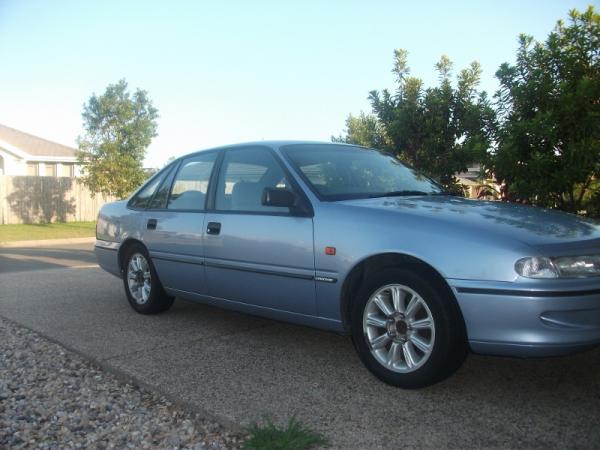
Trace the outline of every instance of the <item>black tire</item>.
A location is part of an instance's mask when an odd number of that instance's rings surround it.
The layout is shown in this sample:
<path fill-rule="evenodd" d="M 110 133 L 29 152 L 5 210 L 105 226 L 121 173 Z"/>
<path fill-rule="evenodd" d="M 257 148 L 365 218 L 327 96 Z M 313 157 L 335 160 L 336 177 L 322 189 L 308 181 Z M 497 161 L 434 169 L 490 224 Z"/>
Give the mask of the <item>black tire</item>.
<path fill-rule="evenodd" d="M 438 287 L 437 283 L 429 281 L 424 273 L 418 270 L 399 268 L 387 268 L 374 273 L 365 280 L 354 299 L 351 314 L 351 332 L 353 342 L 359 356 L 367 368 L 378 378 L 388 384 L 398 387 L 409 389 L 422 388 L 438 382 L 448 377 L 461 366 L 468 352 L 468 347 L 463 319 L 455 299 Z M 363 318 L 369 299 L 381 289 L 390 285 L 401 285 L 414 290 L 427 306 L 429 310 L 424 314 L 430 314 L 434 323 L 434 334 L 430 333 L 429 337 L 432 348 L 420 366 L 412 371 L 401 373 L 391 370 L 378 360 L 372 352 L 363 324 Z M 403 334 L 393 338 L 407 340 L 408 333 L 414 333 L 414 330 L 406 331 L 402 330 Z M 382 331 L 384 335 L 390 329 L 378 325 Z M 387 351 L 386 347 L 382 347 L 380 355 Z M 397 358 L 388 358 L 396 364 Z M 392 333 L 396 333 L 396 327 L 392 327 Z M 401 349 L 404 344 L 396 343 Z M 408 364 L 401 361 L 397 364 Z M 399 358 L 405 358 L 403 353 Z"/>
<path fill-rule="evenodd" d="M 174 302 L 174 298 L 166 294 L 161 284 L 153 264 L 145 247 L 140 244 L 135 244 L 128 248 L 123 260 L 123 280 L 126 295 L 131 306 L 136 312 L 143 314 L 156 314 L 168 310 Z M 130 267 L 130 263 L 136 255 L 140 255 L 145 259 L 150 276 L 149 284 L 151 288 L 146 300 L 140 300 L 135 298 L 129 285 Z"/>

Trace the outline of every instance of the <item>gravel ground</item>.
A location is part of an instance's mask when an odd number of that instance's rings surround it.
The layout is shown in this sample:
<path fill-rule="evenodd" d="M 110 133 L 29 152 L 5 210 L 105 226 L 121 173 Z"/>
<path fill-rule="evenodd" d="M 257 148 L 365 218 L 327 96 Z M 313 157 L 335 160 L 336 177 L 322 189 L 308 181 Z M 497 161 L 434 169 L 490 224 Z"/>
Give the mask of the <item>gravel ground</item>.
<path fill-rule="evenodd" d="M 46 449 L 85 448 L 153 448 L 232 449 L 241 448 L 244 436 L 224 430 L 220 425 L 178 408 L 161 396 L 121 381 L 114 376 L 99 369 L 80 357 L 26 329 L 0 318 L 0 448 L 42 448 Z"/>

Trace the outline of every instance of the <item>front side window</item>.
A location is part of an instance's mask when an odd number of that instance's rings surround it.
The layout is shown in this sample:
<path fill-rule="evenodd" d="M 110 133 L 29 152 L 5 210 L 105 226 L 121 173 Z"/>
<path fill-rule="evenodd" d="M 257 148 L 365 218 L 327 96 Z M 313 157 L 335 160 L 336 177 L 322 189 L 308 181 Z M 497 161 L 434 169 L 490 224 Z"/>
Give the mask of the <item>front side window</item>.
<path fill-rule="evenodd" d="M 217 152 L 211 152 L 194 156 L 183 160 L 179 170 L 175 178 L 168 202 L 168 209 L 172 209 L 200 211 L 205 209 L 205 205 L 211 173 L 216 159 Z"/>
<path fill-rule="evenodd" d="M 260 212 L 289 213 L 289 208 L 262 205 L 263 191 L 267 188 L 292 190 L 283 170 L 272 154 L 267 149 L 259 147 L 250 147 L 230 150 L 225 153 L 219 177 L 216 195 L 216 209 L 223 211 Z"/>
<path fill-rule="evenodd" d="M 319 196 L 327 200 L 336 200 L 403 195 L 430 195 L 443 193 L 443 189 L 432 180 L 403 164 L 397 159 L 376 150 L 353 146 L 326 144 L 297 144 L 284 147 L 283 151 Z"/>

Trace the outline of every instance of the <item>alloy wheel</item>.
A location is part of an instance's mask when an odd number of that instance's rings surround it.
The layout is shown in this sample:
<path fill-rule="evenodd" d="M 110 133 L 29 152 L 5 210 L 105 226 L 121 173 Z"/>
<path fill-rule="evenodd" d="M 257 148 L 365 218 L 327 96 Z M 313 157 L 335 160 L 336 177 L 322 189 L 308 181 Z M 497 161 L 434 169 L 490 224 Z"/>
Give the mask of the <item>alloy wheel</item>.
<path fill-rule="evenodd" d="M 399 284 L 390 284 L 380 288 L 371 295 L 365 306 L 363 317 L 363 332 L 372 355 L 381 365 L 394 372 L 403 373 L 413 372 L 422 366 L 429 358 L 433 350 L 435 339 L 435 325 L 432 313 L 423 298 L 415 291 L 407 286 Z"/>
<path fill-rule="evenodd" d="M 127 269 L 127 282 L 130 294 L 136 302 L 141 305 L 145 304 L 150 297 L 152 285 L 152 279 L 149 264 L 145 256 L 140 253 L 134 253 L 131 257 Z"/>

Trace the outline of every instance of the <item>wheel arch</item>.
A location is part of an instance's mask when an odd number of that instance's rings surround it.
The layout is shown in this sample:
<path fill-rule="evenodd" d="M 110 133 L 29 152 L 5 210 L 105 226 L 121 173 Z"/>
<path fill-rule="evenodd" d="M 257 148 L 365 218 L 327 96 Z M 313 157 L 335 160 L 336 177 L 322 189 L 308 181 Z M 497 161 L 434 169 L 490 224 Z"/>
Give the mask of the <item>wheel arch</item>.
<path fill-rule="evenodd" d="M 118 265 L 120 273 L 123 274 L 124 270 L 124 260 L 125 256 L 131 247 L 135 245 L 140 245 L 147 249 L 143 242 L 138 239 L 134 238 L 128 238 L 123 241 L 119 247 L 117 256 L 118 258 Z"/>
<path fill-rule="evenodd" d="M 463 316 L 455 296 L 451 288 L 443 277 L 434 267 L 422 260 L 410 255 L 399 253 L 383 253 L 372 255 L 355 264 L 344 280 L 341 291 L 340 298 L 341 316 L 344 329 L 348 332 L 350 329 L 352 305 L 359 288 L 363 282 L 370 274 L 379 270 L 392 267 L 399 268 L 407 268 L 413 270 L 426 277 L 430 278 L 438 289 L 443 292 L 456 309 L 461 319 L 461 325 L 466 337 L 466 327 Z"/>

